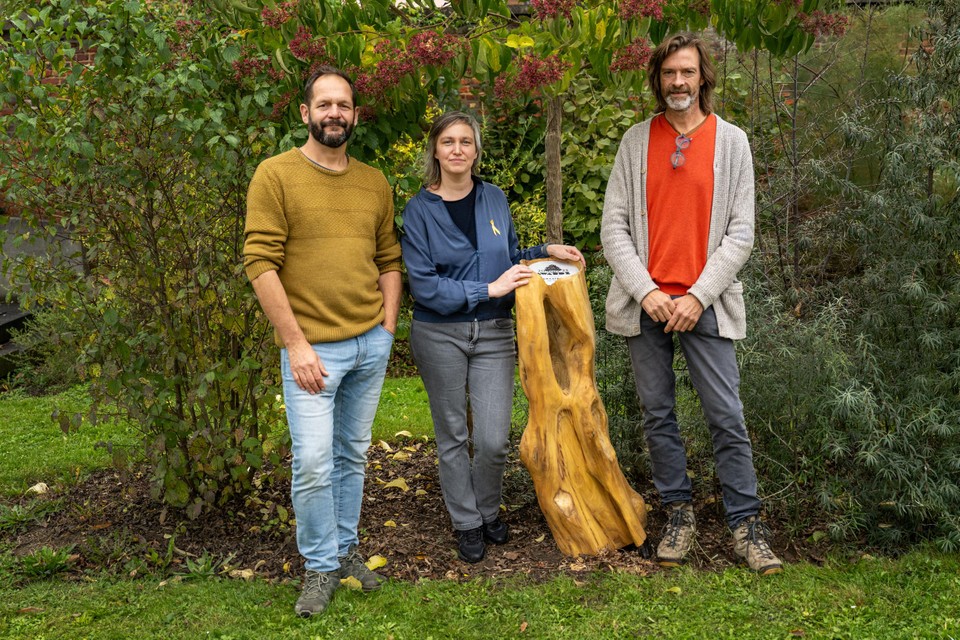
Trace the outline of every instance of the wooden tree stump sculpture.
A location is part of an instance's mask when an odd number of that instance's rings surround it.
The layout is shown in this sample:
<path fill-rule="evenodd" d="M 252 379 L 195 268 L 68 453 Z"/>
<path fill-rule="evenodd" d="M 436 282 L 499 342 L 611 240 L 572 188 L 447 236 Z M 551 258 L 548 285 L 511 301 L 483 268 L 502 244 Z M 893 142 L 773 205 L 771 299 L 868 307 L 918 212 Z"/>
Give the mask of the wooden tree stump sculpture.
<path fill-rule="evenodd" d="M 622 473 L 609 438 L 606 414 L 595 383 L 595 330 L 583 271 L 577 265 L 553 260 L 536 260 L 523 262 L 546 276 L 534 275 L 527 285 L 516 290 L 519 361 L 522 385 L 529 402 L 529 419 L 520 444 L 521 459 L 532 476 L 539 504 L 560 550 L 568 556 L 592 555 L 634 544 L 638 547 L 644 545 L 647 510 L 643 498 L 630 487 Z"/>

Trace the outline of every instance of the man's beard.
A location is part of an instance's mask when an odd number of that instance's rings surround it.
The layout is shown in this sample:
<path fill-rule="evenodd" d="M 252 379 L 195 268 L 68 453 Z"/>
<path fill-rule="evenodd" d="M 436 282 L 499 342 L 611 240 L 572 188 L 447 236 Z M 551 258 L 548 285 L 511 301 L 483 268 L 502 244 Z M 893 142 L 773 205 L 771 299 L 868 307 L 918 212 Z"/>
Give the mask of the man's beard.
<path fill-rule="evenodd" d="M 687 111 L 692 105 L 695 97 L 689 93 L 683 94 L 667 94 L 666 99 L 667 104 L 673 111 Z"/>
<path fill-rule="evenodd" d="M 318 122 L 311 119 L 308 124 L 311 136 L 318 142 L 327 147 L 334 148 L 338 148 L 345 144 L 352 134 L 354 128 L 352 124 L 344 120 L 325 120 Z M 324 127 L 334 125 L 341 127 L 343 131 L 336 133 L 326 133 Z"/>

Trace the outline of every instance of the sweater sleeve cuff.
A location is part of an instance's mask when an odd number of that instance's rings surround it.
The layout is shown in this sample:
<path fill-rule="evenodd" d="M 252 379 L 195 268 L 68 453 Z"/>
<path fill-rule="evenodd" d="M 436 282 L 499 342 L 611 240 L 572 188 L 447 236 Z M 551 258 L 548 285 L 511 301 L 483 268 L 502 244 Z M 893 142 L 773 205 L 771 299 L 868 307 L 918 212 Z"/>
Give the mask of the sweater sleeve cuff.
<path fill-rule="evenodd" d="M 251 282 L 264 273 L 268 271 L 276 271 L 280 268 L 276 264 L 268 260 L 261 259 L 247 265 L 245 268 L 246 275 Z"/>
<path fill-rule="evenodd" d="M 401 261 L 398 260 L 381 265 L 378 266 L 379 273 L 382 274 L 389 272 L 396 271 L 402 271 Z"/>

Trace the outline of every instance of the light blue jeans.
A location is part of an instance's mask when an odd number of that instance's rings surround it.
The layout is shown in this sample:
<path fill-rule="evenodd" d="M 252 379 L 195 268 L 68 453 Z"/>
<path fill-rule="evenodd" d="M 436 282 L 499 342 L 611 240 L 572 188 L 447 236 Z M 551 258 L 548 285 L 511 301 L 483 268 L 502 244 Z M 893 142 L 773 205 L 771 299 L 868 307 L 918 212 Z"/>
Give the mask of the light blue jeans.
<path fill-rule="evenodd" d="M 479 321 L 434 323 L 413 320 L 409 343 L 427 393 L 434 425 L 438 453 L 441 490 L 455 530 L 470 530 L 497 519 L 500 507 L 504 470 L 508 453 L 515 366 L 514 326 L 510 318 Z M 468 398 L 472 419 L 473 456 L 471 460 L 467 416 Z"/>
<path fill-rule="evenodd" d="M 299 387 L 293 379 L 287 349 L 281 349 L 281 367 L 285 405 L 292 443 L 292 500 L 297 524 L 296 531 L 298 547 L 308 570 L 328 572 L 339 569 L 338 557 L 344 557 L 358 541 L 357 531 L 361 507 L 367 449 L 371 438 L 371 427 L 375 416 L 394 336 L 378 325 L 362 335 L 342 341 L 311 345 L 328 371 L 323 392 L 311 394 Z"/>
<path fill-rule="evenodd" d="M 708 307 L 690 332 L 664 333 L 665 324 L 654 321 L 645 312 L 641 312 L 641 334 L 627 338 L 639 398 L 644 407 L 643 425 L 650 456 L 653 480 L 664 505 L 692 499 L 692 487 L 687 471 L 687 459 L 675 413 L 674 335 L 676 335 L 686 360 L 691 381 L 699 397 L 712 439 L 716 471 L 721 487 L 728 526 L 734 528 L 747 517 L 757 514 L 761 508 L 750 440 L 747 433 L 739 391 L 740 380 L 733 341 L 719 336 L 714 308 Z"/>

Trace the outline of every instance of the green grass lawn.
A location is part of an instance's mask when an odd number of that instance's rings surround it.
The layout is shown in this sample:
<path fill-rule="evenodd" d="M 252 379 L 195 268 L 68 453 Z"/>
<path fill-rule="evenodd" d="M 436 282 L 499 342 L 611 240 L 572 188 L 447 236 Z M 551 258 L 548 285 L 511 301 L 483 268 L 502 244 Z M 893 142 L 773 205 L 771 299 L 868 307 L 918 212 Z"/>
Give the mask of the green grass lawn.
<path fill-rule="evenodd" d="M 740 568 L 713 574 L 684 570 L 644 578 L 625 574 L 595 574 L 578 581 L 563 577 L 541 585 L 515 580 L 500 582 L 390 584 L 375 595 L 339 590 L 327 614 L 307 621 L 296 618 L 291 608 L 297 594 L 296 586 L 214 579 L 161 583 L 160 579 L 122 580 L 95 579 L 81 583 L 50 580 L 16 588 L 0 588 L 0 637 L 33 639 L 136 638 L 384 638 L 402 639 L 533 638 L 845 638 L 960 638 L 960 563 L 957 558 L 917 552 L 898 561 L 877 560 L 821 567 L 792 565 L 781 575 L 763 580 Z"/>
<path fill-rule="evenodd" d="M 83 425 L 80 430 L 66 435 L 50 417 L 55 408 L 67 413 L 85 412 L 89 405 L 89 399 L 81 386 L 63 393 L 51 396 L 35 397 L 16 392 L 0 395 L 0 489 L 0 497 L 18 496 L 35 483 L 44 482 L 50 486 L 73 482 L 93 469 L 105 467 L 111 463 L 111 455 L 104 447 L 96 447 L 97 443 L 108 441 L 127 448 L 134 456 L 140 451 L 138 431 L 130 424 Z M 406 430 L 416 437 L 433 435 L 432 423 L 422 382 L 418 377 L 388 379 L 384 385 L 381 402 L 373 429 L 373 440 L 392 440 L 397 432 Z"/>
<path fill-rule="evenodd" d="M 85 412 L 89 405 L 89 400 L 83 388 L 78 387 L 54 396 L 34 397 L 15 392 L 0 395 L 0 468 L 0 497 L 19 495 L 35 483 L 43 482 L 51 486 L 71 482 L 93 469 L 110 465 L 111 455 L 105 448 L 97 448 L 96 443 L 110 441 L 116 444 L 133 448 L 138 438 L 137 432 L 128 425 L 101 424 L 96 427 L 85 425 L 78 431 L 66 436 L 50 417 L 55 408 L 67 413 Z"/>
<path fill-rule="evenodd" d="M 329 611 L 318 619 L 300 620 L 292 612 L 299 587 L 294 583 L 271 584 L 262 580 L 186 579 L 152 576 L 124 579 L 96 574 L 25 581 L 22 561 L 0 546 L 0 639 L 246 638 L 384 638 L 402 639 L 519 638 L 589 638 L 960 638 L 960 557 L 920 549 L 900 559 L 835 560 L 824 567 L 802 564 L 788 566 L 783 574 L 762 579 L 741 568 L 706 573 L 687 569 L 645 577 L 624 573 L 597 573 L 574 580 L 564 576 L 538 585 L 522 579 L 392 583 L 375 595 L 339 590 Z M 14 496 L 36 481 L 70 482 L 87 471 L 110 464 L 108 453 L 93 446 L 102 439 L 134 444 L 137 434 L 131 427 L 113 424 L 65 436 L 48 417 L 55 406 L 81 411 L 87 401 L 81 388 L 57 396 L 34 398 L 15 393 L 0 395 L 0 496 Z M 410 431 L 414 436 L 433 435 L 425 396 L 420 379 L 387 379 L 373 438 L 391 440 L 398 431 Z"/>

